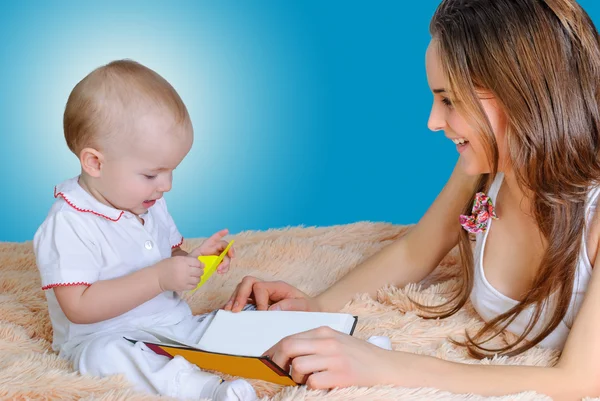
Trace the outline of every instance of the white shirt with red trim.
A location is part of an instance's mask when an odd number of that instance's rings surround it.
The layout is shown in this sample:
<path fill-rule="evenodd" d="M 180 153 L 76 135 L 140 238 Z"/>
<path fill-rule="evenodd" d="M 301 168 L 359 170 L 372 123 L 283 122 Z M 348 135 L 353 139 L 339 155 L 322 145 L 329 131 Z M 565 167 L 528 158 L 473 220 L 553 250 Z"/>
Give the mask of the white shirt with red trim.
<path fill-rule="evenodd" d="M 182 245 L 183 239 L 167 209 L 165 200 L 161 198 L 143 216 L 144 224 L 140 223 L 134 214 L 102 204 L 82 188 L 75 177 L 62 183 L 55 188 L 55 201 L 48 215 L 34 236 L 34 250 L 41 277 L 42 287 L 46 294 L 54 334 L 53 350 L 67 352 L 66 348 L 76 345 L 88 336 L 95 333 L 116 332 L 151 326 L 160 322 L 164 324 L 168 321 L 174 324 L 191 315 L 190 307 L 174 292 L 164 292 L 154 298 L 119 316 L 93 324 L 74 324 L 68 320 L 59 305 L 52 289 L 57 286 L 90 285 L 97 281 L 121 277 L 154 264 L 171 256 L 172 248 Z"/>

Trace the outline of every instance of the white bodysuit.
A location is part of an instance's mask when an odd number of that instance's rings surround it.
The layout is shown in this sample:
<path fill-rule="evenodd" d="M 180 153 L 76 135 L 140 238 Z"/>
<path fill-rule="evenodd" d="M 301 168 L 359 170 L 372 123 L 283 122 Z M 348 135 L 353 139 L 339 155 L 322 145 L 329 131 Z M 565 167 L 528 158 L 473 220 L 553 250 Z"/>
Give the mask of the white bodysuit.
<path fill-rule="evenodd" d="M 204 372 L 180 357 L 172 358 L 156 354 L 140 342 L 133 344 L 123 337 L 139 340 L 157 340 L 140 329 L 147 328 L 165 332 L 189 341 L 199 340 L 208 322 L 207 315 L 193 316 L 189 306 L 174 291 L 165 292 L 119 316 L 93 324 L 76 324 L 69 321 L 58 304 L 53 287 L 74 285 L 91 285 L 95 282 L 123 276 L 152 265 L 171 256 L 172 248 L 182 245 L 183 239 L 172 219 L 162 198 L 143 215 L 144 225 L 132 214 L 100 203 L 82 188 L 76 177 L 62 183 L 55 188 L 55 201 L 48 215 L 34 236 L 34 248 L 43 288 L 46 294 L 53 331 L 53 348 L 60 356 L 73 362 L 74 368 L 81 372 L 101 376 L 124 373 L 137 389 L 183 399 L 197 398 L 208 395 L 202 390 L 222 381 L 218 376 Z M 254 399 L 254 392 L 249 384 L 240 380 L 242 393 L 247 390 L 247 394 L 217 397 L 221 399 Z"/>
<path fill-rule="evenodd" d="M 492 218 L 487 221 L 487 229 L 482 233 L 476 234 L 476 245 L 474 253 L 474 284 L 470 299 L 475 309 L 484 320 L 488 321 L 516 306 L 519 302 L 506 296 L 494 288 L 486 279 L 483 267 L 483 257 L 488 233 L 492 225 Z M 541 347 L 562 349 L 566 341 L 575 318 L 581 306 L 592 272 L 592 267 L 587 252 L 587 228 L 583 234 L 583 243 L 579 255 L 576 270 L 572 297 L 567 313 L 560 324 L 540 343 Z M 525 309 L 508 327 L 508 331 L 518 335 L 523 333 L 533 313 L 533 308 Z M 586 229 L 594 216 L 600 192 L 600 188 L 594 188 L 589 193 L 585 208 L 586 222 Z M 489 190 L 488 194 L 494 205 L 504 177 L 503 173 L 498 173 Z M 545 321 L 551 317 L 551 311 L 546 307 L 543 311 L 540 319 L 527 338 L 532 339 L 536 333 L 540 333 Z"/>

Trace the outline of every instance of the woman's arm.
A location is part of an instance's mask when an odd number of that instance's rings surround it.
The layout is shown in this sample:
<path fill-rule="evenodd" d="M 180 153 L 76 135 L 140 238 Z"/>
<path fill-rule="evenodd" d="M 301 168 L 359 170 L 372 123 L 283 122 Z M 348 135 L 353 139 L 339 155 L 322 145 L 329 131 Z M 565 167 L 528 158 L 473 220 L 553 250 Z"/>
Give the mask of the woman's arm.
<path fill-rule="evenodd" d="M 394 285 L 401 287 L 409 283 L 419 282 L 429 274 L 458 242 L 460 229 L 459 216 L 464 206 L 472 195 L 480 176 L 469 176 L 463 172 L 460 158 L 446 185 L 420 221 L 398 240 L 364 261 L 331 287 L 318 296 L 316 300 L 322 311 L 337 311 L 342 307 L 357 293 L 367 292 L 372 296 L 376 296 L 377 291 L 386 285 Z"/>
<path fill-rule="evenodd" d="M 402 237 L 361 263 L 331 287 L 313 299 L 287 283 L 279 281 L 263 281 L 250 276 L 245 277 L 238 285 L 224 308 L 236 312 L 241 310 L 252 297 L 259 310 L 273 309 L 315 311 L 337 311 L 357 293 L 368 293 L 374 296 L 379 289 L 390 284 L 401 286 L 413 282 L 418 282 L 428 275 L 457 243 L 460 230 L 459 215 L 463 207 L 472 195 L 479 177 L 469 176 L 462 171 L 460 157 L 450 178 L 441 192 L 421 220 Z"/>
<path fill-rule="evenodd" d="M 533 390 L 548 395 L 556 400 L 578 400 L 584 397 L 600 397 L 600 256 L 595 263 L 594 271 L 583 303 L 574 323 L 561 356 L 557 364 L 553 367 L 497 366 L 470 365 L 448 362 L 434 358 L 411 355 L 412 363 L 400 353 L 395 356 L 397 367 L 411 365 L 410 386 L 430 386 L 454 392 L 471 392 L 487 395 L 498 395 Z M 393 381 L 393 377 L 388 377 L 388 381 Z"/>
<path fill-rule="evenodd" d="M 391 356 L 395 361 L 397 374 L 399 365 L 406 376 L 402 380 L 402 386 L 409 387 L 430 387 L 455 393 L 473 393 L 488 396 L 498 396 L 512 394 L 527 391 L 533 391 L 550 396 L 554 400 L 580 400 L 585 397 L 594 396 L 600 396 L 600 392 L 597 374 L 594 378 L 590 372 L 578 372 L 574 370 L 555 367 L 510 366 L 488 365 L 476 365 L 451 362 L 433 357 L 398 352 Z M 387 383 L 394 384 L 400 380 L 388 377 Z"/>
<path fill-rule="evenodd" d="M 582 305 L 558 363 L 553 367 L 478 365 L 451 362 L 433 357 L 402 352 L 384 351 L 368 343 L 326 328 L 314 330 L 286 338 L 265 353 L 280 366 L 292 366 L 293 378 L 313 388 L 329 388 L 355 385 L 370 386 L 380 384 L 389 384 L 407 387 L 430 387 L 457 393 L 474 393 L 489 396 L 505 395 L 526 391 L 534 391 L 548 395 L 556 400 L 578 400 L 584 397 L 600 397 L 600 285 L 600 256 L 596 261 L 594 271 Z"/>

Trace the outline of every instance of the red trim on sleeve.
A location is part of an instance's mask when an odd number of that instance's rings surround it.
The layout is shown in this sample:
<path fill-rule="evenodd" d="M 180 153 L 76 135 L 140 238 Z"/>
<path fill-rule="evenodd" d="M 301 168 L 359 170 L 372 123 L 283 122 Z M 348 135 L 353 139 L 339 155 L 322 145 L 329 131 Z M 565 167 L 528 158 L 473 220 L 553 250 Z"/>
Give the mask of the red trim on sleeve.
<path fill-rule="evenodd" d="M 184 240 L 184 238 L 182 237 L 180 242 L 177 244 L 172 246 L 171 248 L 173 249 L 179 247 L 183 244 Z"/>
<path fill-rule="evenodd" d="M 125 211 L 121 211 L 121 212 L 117 218 L 112 218 L 89 209 L 83 209 L 79 208 L 72 203 L 62 192 L 57 192 L 57 188 L 55 186 L 54 192 L 54 196 L 56 199 L 59 195 L 60 196 L 64 199 L 67 204 L 76 210 L 80 212 L 87 212 L 104 218 L 110 221 L 116 222 L 117 221 L 121 218 Z"/>
<path fill-rule="evenodd" d="M 88 286 L 92 286 L 91 285 L 90 283 L 82 282 L 74 282 L 72 283 L 60 283 L 50 284 L 42 287 L 42 290 L 46 290 L 51 289 L 57 287 L 76 286 L 84 285 Z"/>

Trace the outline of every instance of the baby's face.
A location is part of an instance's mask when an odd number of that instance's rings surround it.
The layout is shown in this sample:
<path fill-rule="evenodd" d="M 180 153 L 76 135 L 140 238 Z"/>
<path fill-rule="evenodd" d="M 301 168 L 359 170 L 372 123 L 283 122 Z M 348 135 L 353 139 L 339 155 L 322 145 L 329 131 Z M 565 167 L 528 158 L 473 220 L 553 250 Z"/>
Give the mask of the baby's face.
<path fill-rule="evenodd" d="M 176 123 L 173 117 L 165 113 L 156 112 L 142 116 L 130 124 L 127 134 L 122 134 L 114 140 L 105 152 L 105 160 L 100 181 L 102 195 L 113 207 L 139 215 L 145 213 L 163 194 L 171 189 L 173 171 L 187 154 L 192 146 L 193 134 L 191 124 Z"/>

